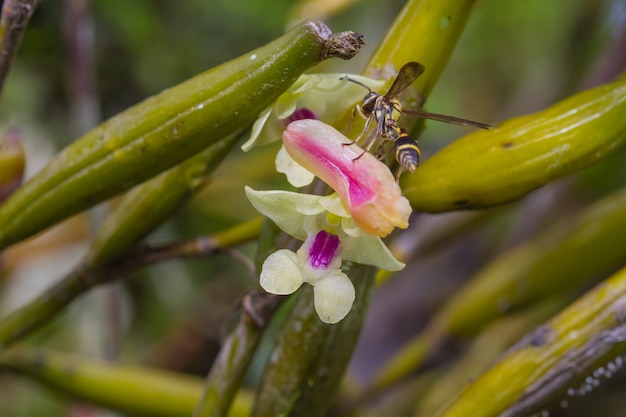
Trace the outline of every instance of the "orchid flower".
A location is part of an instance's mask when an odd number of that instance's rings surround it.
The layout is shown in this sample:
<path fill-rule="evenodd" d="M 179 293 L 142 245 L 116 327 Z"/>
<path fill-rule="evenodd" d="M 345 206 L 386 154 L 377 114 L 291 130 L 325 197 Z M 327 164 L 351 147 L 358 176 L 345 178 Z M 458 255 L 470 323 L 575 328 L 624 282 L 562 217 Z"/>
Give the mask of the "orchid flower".
<path fill-rule="evenodd" d="M 291 122 L 282 135 L 286 152 L 300 165 L 329 184 L 336 192 L 328 196 L 311 195 L 285 191 L 256 191 L 246 186 L 246 195 L 256 209 L 274 221 L 283 231 L 305 242 L 297 252 L 282 249 L 270 255 L 262 266 L 260 284 L 266 291 L 277 294 L 289 294 L 295 291 L 305 282 L 313 286 L 315 308 L 321 320 L 327 323 L 336 323 L 347 315 L 355 298 L 354 288 L 350 280 L 341 270 L 342 259 L 394 271 L 402 269 L 405 265 L 395 259 L 380 238 L 386 236 L 396 227 L 407 228 L 411 209 L 389 169 L 369 153 L 365 153 L 335 129 L 318 120 L 308 119 Z"/>
<path fill-rule="evenodd" d="M 315 308 L 321 320 L 327 323 L 336 323 L 345 317 L 350 310 L 355 297 L 354 288 L 349 279 L 340 269 L 343 259 L 363 264 L 372 265 L 387 270 L 396 271 L 404 268 L 404 264 L 396 260 L 380 238 L 362 232 L 355 224 L 336 193 L 326 197 L 279 190 L 259 191 L 246 187 L 246 195 L 257 211 L 274 221 L 283 231 L 305 242 L 296 253 L 286 249 L 279 250 L 270 255 L 262 265 L 260 284 L 267 292 L 283 295 L 290 294 L 298 289 L 302 283 L 306 282 L 313 286 Z"/>
<path fill-rule="evenodd" d="M 308 119 L 296 121 L 290 124 L 283 134 L 283 143 L 287 153 L 300 165 L 310 171 L 329 185 L 338 193 L 354 219 L 357 226 L 369 234 L 382 237 L 387 236 L 395 227 L 407 228 L 411 208 L 407 199 L 402 196 L 401 190 L 387 166 L 372 155 L 364 151 L 335 129 L 317 120 Z"/>
<path fill-rule="evenodd" d="M 290 116 L 299 109 L 307 109 L 319 119 L 323 121 L 329 122 L 339 114 L 361 102 L 367 92 L 363 87 L 348 81 L 346 76 L 365 85 L 374 90 L 379 90 L 385 86 L 385 79 L 377 80 L 359 75 L 349 74 L 305 74 L 300 77 L 288 90 L 277 99 L 275 103 L 261 114 L 254 124 L 250 138 L 242 147 L 245 152 L 254 146 L 267 144 L 279 140 L 283 131 L 288 123 Z"/>

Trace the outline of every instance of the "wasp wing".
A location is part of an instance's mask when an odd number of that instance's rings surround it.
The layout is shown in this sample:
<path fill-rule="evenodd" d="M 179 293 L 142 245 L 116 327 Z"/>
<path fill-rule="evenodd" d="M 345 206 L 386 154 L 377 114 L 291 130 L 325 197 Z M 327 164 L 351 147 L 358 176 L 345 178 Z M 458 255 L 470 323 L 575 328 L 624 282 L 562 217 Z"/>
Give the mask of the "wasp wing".
<path fill-rule="evenodd" d="M 471 126 L 477 127 L 483 129 L 489 130 L 493 127 L 492 125 L 452 116 L 426 112 L 421 110 L 409 110 L 403 109 L 403 113 L 411 114 L 420 117 L 434 120 L 456 125 Z"/>
<path fill-rule="evenodd" d="M 416 62 L 409 62 L 402 66 L 397 76 L 389 90 L 384 96 L 388 99 L 392 99 L 398 95 L 408 87 L 424 72 L 425 68 L 423 65 Z"/>

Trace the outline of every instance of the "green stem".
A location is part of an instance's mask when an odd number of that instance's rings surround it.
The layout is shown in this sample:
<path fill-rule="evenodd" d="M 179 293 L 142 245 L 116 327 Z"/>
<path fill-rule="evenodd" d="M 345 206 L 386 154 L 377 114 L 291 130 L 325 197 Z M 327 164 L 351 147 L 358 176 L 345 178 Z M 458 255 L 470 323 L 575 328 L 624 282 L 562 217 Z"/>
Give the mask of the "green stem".
<path fill-rule="evenodd" d="M 236 328 L 229 334 L 212 366 L 209 376 L 206 381 L 202 396 L 194 412 L 193 417 L 219 417 L 226 416 L 230 408 L 260 341 L 264 331 L 276 310 L 280 305 L 284 298 L 264 293 L 250 293 L 244 297 L 243 310 Z"/>
<path fill-rule="evenodd" d="M 626 140 L 626 120 L 623 116 L 626 111 L 626 81 L 620 81 L 607 84 L 578 93 L 536 113 L 518 117 L 502 123 L 490 131 L 476 131 L 457 140 L 424 162 L 414 174 L 403 178 L 402 185 L 406 196 L 417 211 L 438 212 L 471 208 L 480 209 L 502 204 L 518 198 L 558 178 L 580 170 L 604 158 L 617 150 Z"/>

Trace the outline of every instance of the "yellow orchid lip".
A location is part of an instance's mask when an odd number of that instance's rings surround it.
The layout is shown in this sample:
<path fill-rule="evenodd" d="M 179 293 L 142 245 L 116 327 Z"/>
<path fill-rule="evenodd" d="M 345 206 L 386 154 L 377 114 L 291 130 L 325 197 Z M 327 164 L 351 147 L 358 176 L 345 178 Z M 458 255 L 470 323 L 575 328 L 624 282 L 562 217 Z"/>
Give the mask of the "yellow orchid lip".
<path fill-rule="evenodd" d="M 308 119 L 291 122 L 283 134 L 283 143 L 286 151 L 296 162 L 332 187 L 340 196 L 358 226 L 368 234 L 381 237 L 387 236 L 395 228 L 407 228 L 411 209 L 408 200 L 402 196 L 401 190 L 387 166 L 370 154 L 355 145 L 348 145 L 351 141 L 334 128 L 318 120 Z"/>

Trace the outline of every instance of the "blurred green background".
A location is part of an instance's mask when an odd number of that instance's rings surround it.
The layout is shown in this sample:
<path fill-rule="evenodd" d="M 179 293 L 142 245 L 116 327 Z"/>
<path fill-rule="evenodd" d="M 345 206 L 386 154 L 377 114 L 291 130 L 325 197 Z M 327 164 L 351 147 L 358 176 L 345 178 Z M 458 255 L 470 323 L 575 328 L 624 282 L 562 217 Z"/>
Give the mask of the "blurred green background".
<path fill-rule="evenodd" d="M 52 155 L 94 125 L 149 96 L 280 36 L 300 4 L 289 0 L 260 1 L 256 0 L 168 1 L 66 0 L 57 2 L 43 1 L 34 15 L 0 98 L 0 121 L 3 131 L 15 126 L 22 131 L 27 152 L 28 175 L 34 174 Z M 491 123 L 538 110 L 577 91 L 606 82 L 617 76 L 626 63 L 626 3 L 622 0 L 480 0 L 444 73 L 426 105 L 427 110 Z M 251 279 L 246 267 L 222 255 L 210 260 L 171 263 L 151 268 L 124 283 L 90 295 L 97 308 L 87 308 L 85 300 L 71 307 L 63 320 L 45 328 L 32 342 L 109 358 L 114 357 L 204 375 L 236 310 L 238 300 Z M 351 367 L 355 377 L 366 378 L 404 341 L 417 331 L 440 300 L 484 262 L 581 205 L 626 184 L 626 150 L 620 151 L 588 170 L 553 183 L 513 206 L 509 213 L 452 243 L 438 254 L 413 264 L 375 297 L 372 313 Z M 283 183 L 283 179 L 272 171 L 272 149 L 232 155 L 219 173 L 216 182 L 153 236 L 152 241 L 173 240 L 218 230 L 253 216 L 253 210 L 232 201 L 240 201 L 243 185 Z M 380 1 L 348 1 L 344 9 L 324 19 L 333 31 L 352 30 L 365 34 L 368 46 L 351 62 L 328 61 L 313 70 L 324 72 L 359 72 L 404 3 L 398 0 Z M 30 262 L 15 260 L 3 296 L 5 301 L 32 297 L 81 256 L 85 241 L 83 235 L 53 249 L 44 245 L 36 253 L 43 266 L 36 268 L 32 248 L 24 249 Z M 0 375 L 0 414 L 4 416 L 69 415 L 66 399 L 25 380 Z M 424 159 L 466 132 L 465 128 L 430 122 L 420 140 Z M 452 276 L 438 283 L 413 279 L 426 269 L 429 276 Z M 89 217 L 87 229 L 98 223 L 105 208 Z M 249 378 L 253 382 L 263 362 L 260 358 Z M 58 267 L 50 267 L 47 256 L 62 259 Z M 450 256 L 459 261 L 453 268 L 444 265 Z M 611 400 L 618 389 L 608 388 L 606 394 Z M 580 410 L 562 415 L 593 415 Z M 80 407 L 72 405 L 73 415 L 82 415 Z M 242 248 L 250 257 L 255 255 L 252 247 Z M 416 297 L 402 299 L 406 292 Z"/>

